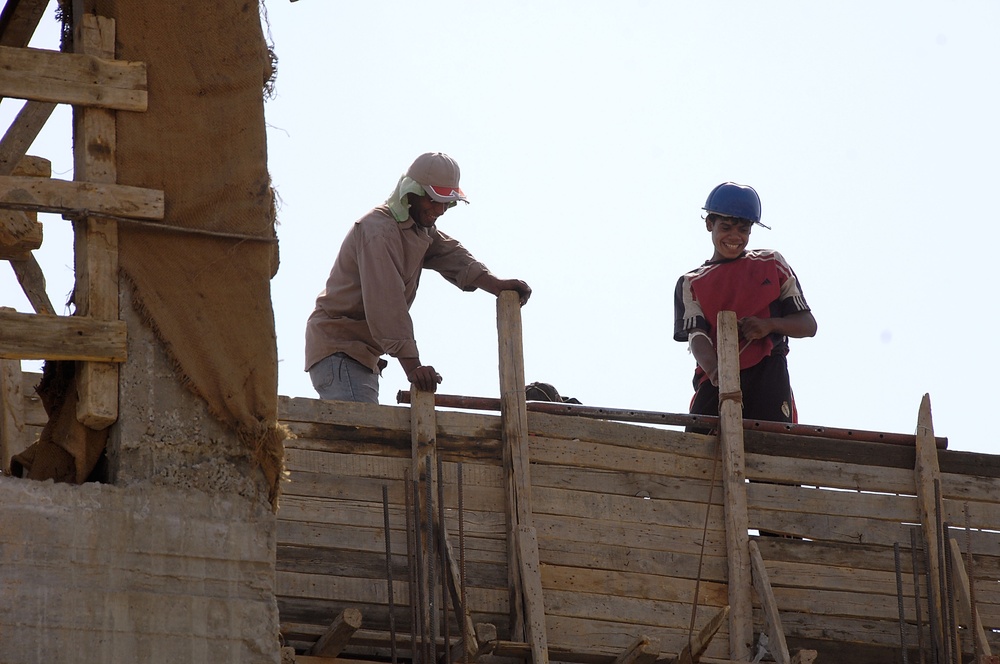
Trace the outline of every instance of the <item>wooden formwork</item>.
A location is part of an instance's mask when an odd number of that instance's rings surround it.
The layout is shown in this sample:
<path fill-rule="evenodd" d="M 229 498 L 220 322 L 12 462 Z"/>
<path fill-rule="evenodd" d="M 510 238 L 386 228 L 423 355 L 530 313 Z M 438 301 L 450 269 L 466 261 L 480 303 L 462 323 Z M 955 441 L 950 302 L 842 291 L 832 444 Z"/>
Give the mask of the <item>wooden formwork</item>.
<path fill-rule="evenodd" d="M 531 495 L 550 657 L 572 661 L 613 661 L 640 637 L 658 640 L 662 657 L 677 653 L 687 644 L 697 586 L 695 633 L 727 602 L 727 554 L 717 438 L 637 425 L 528 412 Z M 749 527 L 765 566 L 790 649 L 815 648 L 823 661 L 898 662 L 900 630 L 894 544 L 899 545 L 905 643 L 915 650 L 918 644 L 910 531 L 919 533 L 919 549 L 925 548 L 915 481 L 915 449 L 902 446 L 747 432 L 746 456 Z M 282 419 L 298 437 L 286 443 L 289 476 L 279 510 L 278 597 L 283 633 L 289 645 L 306 652 L 344 608 L 359 609 L 365 621 L 355 646 L 357 655 L 387 650 L 389 622 L 382 487 L 387 487 L 398 639 L 402 650 L 409 637 L 404 477 L 411 465 L 411 409 L 283 398 Z M 493 624 L 499 634 L 494 653 L 525 655 L 525 648 L 507 639 L 510 623 L 501 418 L 495 415 L 441 411 L 436 414 L 437 453 L 442 457 L 447 529 L 454 549 L 465 549 L 468 604 L 474 622 Z M 940 451 L 943 516 L 963 557 L 952 561 L 971 572 L 978 609 L 990 648 L 1000 649 L 1000 534 L 1000 459 L 987 455 Z M 926 570 L 917 553 L 925 648 L 929 647 Z M 706 660 L 729 657 L 725 625 L 706 650 Z M 459 542 L 457 475 L 460 462 L 463 475 L 464 540 Z M 765 625 L 759 599 L 754 596 L 754 634 Z M 972 653 L 973 644 L 962 626 L 963 650 Z"/>
<path fill-rule="evenodd" d="M 447 543 L 464 563 L 452 581 L 463 588 L 470 623 L 481 626 L 480 640 L 458 649 L 472 657 L 509 657 L 607 664 L 630 661 L 749 661 L 765 637 L 774 661 L 851 661 L 859 664 L 899 662 L 900 651 L 954 653 L 986 657 L 1000 644 L 1000 458 L 938 449 L 926 396 L 919 411 L 917 434 L 887 443 L 754 431 L 723 408 L 718 437 L 580 416 L 526 411 L 522 390 L 519 409 L 503 403 L 518 366 L 505 377 L 503 316 L 501 310 L 501 415 L 434 410 L 431 395 L 416 393 L 412 408 L 283 398 L 280 417 L 296 437 L 286 442 L 289 477 L 278 513 L 277 592 L 284 639 L 300 653 L 309 653 L 346 610 L 359 612 L 364 625 L 338 645 L 345 653 L 386 655 L 392 648 L 413 657 L 412 642 L 433 633 L 443 648 L 444 626 L 429 627 L 427 605 L 441 616 L 441 597 L 428 592 L 419 559 L 418 533 L 435 540 L 440 532 L 421 524 L 423 490 L 415 477 L 438 482 L 443 504 Z M 452 612 L 448 625 L 454 637 L 464 624 Z M 734 366 L 722 353 L 724 379 Z"/>

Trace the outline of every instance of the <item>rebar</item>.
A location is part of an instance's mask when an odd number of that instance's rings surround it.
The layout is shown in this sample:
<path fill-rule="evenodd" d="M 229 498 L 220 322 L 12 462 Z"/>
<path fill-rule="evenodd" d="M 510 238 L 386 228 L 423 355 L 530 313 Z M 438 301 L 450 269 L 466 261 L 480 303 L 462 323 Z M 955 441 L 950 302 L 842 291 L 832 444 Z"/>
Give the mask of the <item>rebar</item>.
<path fill-rule="evenodd" d="M 961 664 L 961 643 L 958 632 L 958 627 L 954 599 L 954 557 L 950 545 L 950 538 L 948 534 L 951 526 L 947 521 L 943 523 L 943 532 L 946 543 L 944 552 L 945 568 L 947 608 L 947 622 L 949 634 L 949 651 L 954 664 Z"/>
<path fill-rule="evenodd" d="M 461 613 L 461 625 L 463 656 L 463 664 L 469 664 L 470 660 L 469 653 L 469 640 L 467 614 L 466 571 L 465 538 L 464 500 L 463 483 L 463 465 L 461 461 L 457 465 L 457 484 L 459 535 L 459 566 Z"/>
<path fill-rule="evenodd" d="M 415 529 L 412 518 L 411 491 L 410 493 L 411 481 L 410 472 L 408 468 L 404 472 L 404 504 L 406 533 L 408 576 L 408 595 L 410 610 L 410 635 L 411 661 L 415 664 L 419 661 L 417 653 L 417 606 L 416 573 L 414 540 Z"/>
<path fill-rule="evenodd" d="M 429 657 L 428 662 L 432 663 L 436 662 L 436 642 L 438 631 L 436 604 L 435 600 L 436 590 L 436 583 L 435 576 L 436 568 L 435 539 L 433 535 L 433 523 L 434 519 L 433 502 L 433 471 L 430 455 L 427 455 L 425 461 L 426 497 L 426 515 L 427 531 L 426 535 L 427 553 L 427 566 L 428 574 L 427 581 L 429 618 L 430 622 L 428 630 L 429 642 Z"/>
<path fill-rule="evenodd" d="M 416 476 L 412 481 L 415 544 L 417 577 L 417 605 L 418 627 L 417 632 L 420 645 L 420 660 L 427 661 L 426 654 L 426 617 L 423 609 L 425 605 L 424 586 L 425 577 L 420 523 L 421 523 L 419 480 Z"/>
<path fill-rule="evenodd" d="M 917 634 L 917 640 L 918 658 L 919 664 L 925 664 L 925 659 L 923 633 L 923 623 L 920 590 L 917 547 L 917 528 L 910 528 L 911 552 L 911 557 L 913 581 Z"/>
<path fill-rule="evenodd" d="M 900 552 L 900 547 L 898 541 L 893 546 L 894 552 L 894 559 L 897 593 L 897 598 L 899 622 L 900 645 L 902 664 L 909 664 L 905 635 L 905 615 L 903 599 L 902 573 L 901 569 Z"/>
<path fill-rule="evenodd" d="M 931 567 L 930 562 L 928 538 L 925 536 L 921 538 L 921 543 L 923 558 L 925 562 L 925 572 L 927 584 L 928 604 L 928 622 L 930 631 L 931 639 L 932 664 L 940 664 L 940 658 L 942 649 L 939 636 L 937 613 L 935 609 L 937 600 L 937 596 L 933 588 Z"/>
<path fill-rule="evenodd" d="M 387 597 L 388 603 L 391 657 L 392 664 L 397 664 L 396 632 L 395 619 L 394 592 L 393 584 L 391 544 L 388 495 L 388 486 L 383 484 L 382 491 L 384 526 L 384 535 L 386 558 Z"/>
<path fill-rule="evenodd" d="M 444 659 L 446 664 L 450 664 L 450 636 L 448 606 L 448 576 L 447 571 L 448 567 L 447 552 L 447 531 L 445 527 L 445 511 L 443 465 L 443 458 L 438 454 L 437 461 L 439 528 L 440 539 L 439 543 L 441 570 L 441 605 Z"/>
<path fill-rule="evenodd" d="M 935 515 L 935 522 L 937 534 L 938 550 L 938 572 L 940 593 L 941 621 L 943 660 L 946 664 L 952 664 L 953 660 L 952 651 L 952 642 L 948 585 L 948 581 L 946 573 L 947 565 L 946 538 L 946 531 L 942 512 L 943 508 L 941 494 L 940 480 L 935 479 L 933 483 Z"/>
<path fill-rule="evenodd" d="M 969 581 L 970 611 L 970 631 L 972 635 L 973 649 L 973 661 L 978 663 L 980 660 L 978 611 L 977 606 L 975 587 L 974 566 L 974 560 L 972 552 L 971 534 L 969 505 L 966 501 L 963 507 L 965 522 L 966 550 L 967 560 L 967 573 Z"/>

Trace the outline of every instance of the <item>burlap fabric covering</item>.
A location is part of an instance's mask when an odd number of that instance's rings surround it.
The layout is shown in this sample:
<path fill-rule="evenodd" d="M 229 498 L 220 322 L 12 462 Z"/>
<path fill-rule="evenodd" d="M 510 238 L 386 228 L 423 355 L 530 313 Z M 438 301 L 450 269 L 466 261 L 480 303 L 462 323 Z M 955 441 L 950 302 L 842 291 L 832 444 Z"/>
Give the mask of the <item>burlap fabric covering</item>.
<path fill-rule="evenodd" d="M 272 504 L 276 500 L 282 468 L 284 435 L 277 423 L 277 355 L 269 282 L 278 267 L 273 198 L 267 166 L 264 96 L 273 72 L 256 1 L 216 0 L 209 2 L 136 2 L 132 0 L 97 0 L 97 14 L 116 19 L 116 59 L 146 62 L 148 74 L 148 111 L 117 113 L 117 182 L 165 191 L 165 225 L 184 231 L 169 231 L 126 222 L 119 225 L 120 266 L 124 277 L 134 285 L 135 305 L 159 337 L 174 362 L 181 382 L 208 403 L 209 410 L 234 430 L 251 451 L 270 483 Z"/>

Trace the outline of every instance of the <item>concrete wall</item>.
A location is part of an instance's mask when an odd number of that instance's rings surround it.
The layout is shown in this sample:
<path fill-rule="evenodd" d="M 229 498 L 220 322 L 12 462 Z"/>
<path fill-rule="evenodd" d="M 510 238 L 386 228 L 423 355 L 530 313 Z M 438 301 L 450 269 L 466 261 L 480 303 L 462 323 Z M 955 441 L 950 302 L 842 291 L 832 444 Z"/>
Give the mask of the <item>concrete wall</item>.
<path fill-rule="evenodd" d="M 123 290 L 122 314 L 128 325 L 128 362 L 121 367 L 120 418 L 111 431 L 108 447 L 110 484 L 69 485 L 1 477 L 0 488 L 0 659 L 3 664 L 104 664 L 109 662 L 278 664 L 280 657 L 278 615 L 274 592 L 276 520 L 267 499 L 267 485 L 236 438 L 207 412 L 203 402 L 182 387 L 160 343 L 129 307 L 130 294 Z"/>
<path fill-rule="evenodd" d="M 0 477 L 0 559 L 4 560 L 0 582 L 0 660 L 6 664 L 141 662 L 145 663 L 210 662 L 216 663 L 277 662 L 279 649 L 276 605 L 273 596 L 274 531 L 269 509 L 241 498 L 146 484 L 123 488 L 98 484 L 75 486 Z"/>

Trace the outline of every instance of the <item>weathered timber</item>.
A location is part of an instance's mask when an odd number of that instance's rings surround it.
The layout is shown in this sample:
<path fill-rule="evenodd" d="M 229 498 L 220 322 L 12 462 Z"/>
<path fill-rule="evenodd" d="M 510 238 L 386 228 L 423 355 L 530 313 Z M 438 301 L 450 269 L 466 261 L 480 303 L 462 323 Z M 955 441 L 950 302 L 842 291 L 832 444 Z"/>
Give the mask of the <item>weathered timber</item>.
<path fill-rule="evenodd" d="M 36 313 L 41 314 L 55 315 L 55 311 L 46 292 L 44 275 L 37 261 L 33 255 L 30 254 L 23 258 L 14 258 L 10 259 L 11 266 L 22 289 Z"/>
<path fill-rule="evenodd" d="M 308 654 L 317 656 L 334 658 L 338 657 L 356 631 L 362 626 L 362 613 L 356 609 L 345 609 L 334 619 L 329 628 L 315 644 Z"/>
<path fill-rule="evenodd" d="M 59 316 L 28 314 L 13 312 L 0 312 L 0 358 L 7 359 L 50 360 L 85 360 L 105 362 L 124 362 L 127 358 L 125 338 L 127 325 L 122 321 L 101 321 L 79 316 Z"/>
<path fill-rule="evenodd" d="M 74 221 L 75 240 L 74 245 L 76 282 L 74 293 L 77 314 L 99 320 L 113 321 L 119 319 L 118 248 L 118 227 L 115 221 L 97 218 L 82 218 Z M 79 181 L 114 185 L 117 181 L 116 154 L 116 112 L 101 108 L 74 107 L 74 179 Z M 118 366 L 111 363 L 81 362 L 76 369 L 78 398 L 76 410 L 77 421 L 92 429 L 101 430 L 113 424 L 118 418 Z M 75 21 L 74 45 L 79 53 L 112 60 L 115 52 L 115 22 L 111 19 L 85 13 Z"/>
<path fill-rule="evenodd" d="M 19 360 L 0 360 L 0 471 L 6 471 L 9 467 L 11 456 L 18 454 L 28 446 L 25 424 L 25 401 L 23 393 L 23 381 Z"/>
<path fill-rule="evenodd" d="M 0 45 L 12 47 L 24 47 L 29 43 L 35 31 L 48 4 L 48 0 L 7 0 L 0 14 Z"/>
<path fill-rule="evenodd" d="M 34 171 L 24 171 L 26 153 L 35 140 L 54 110 L 55 104 L 44 102 L 26 102 L 22 107 L 0 141 L 0 175 L 20 175 L 42 177 L 51 177 L 51 165 L 44 172 Z"/>
<path fill-rule="evenodd" d="M 433 530 L 428 512 L 433 511 L 431 506 L 434 482 L 434 469 L 436 465 L 436 414 L 433 404 L 433 393 L 414 389 L 414 398 L 411 410 L 411 442 L 410 477 L 415 515 L 413 521 L 416 537 L 416 579 L 410 579 L 417 587 L 417 597 L 423 599 L 415 606 L 420 615 L 420 637 L 425 643 L 436 641 L 436 586 L 433 575 L 437 559 L 433 554 Z M 424 657 L 430 657 L 429 651 Z"/>
<path fill-rule="evenodd" d="M 765 632 L 768 637 L 768 649 L 778 664 L 789 664 L 790 658 L 777 603 L 771 585 L 768 573 L 756 542 L 752 541 L 749 544 L 750 557 L 753 576 L 753 587 L 759 597 L 765 618 Z"/>
<path fill-rule="evenodd" d="M 736 318 L 733 312 L 723 311 L 718 314 L 717 326 L 718 334 L 720 408 L 719 437 L 725 510 L 726 538 L 730 557 L 728 573 L 730 617 L 729 631 L 730 657 L 735 660 L 747 659 L 753 638 L 750 590 L 751 586 L 748 541 L 748 522 L 742 423 L 742 399 L 740 395 L 739 368 L 739 344 Z"/>
<path fill-rule="evenodd" d="M 803 649 L 796 652 L 791 658 L 791 664 L 812 664 L 817 659 L 818 653 L 814 650 L 807 650 Z"/>
<path fill-rule="evenodd" d="M 532 480 L 532 520 L 536 530 L 550 659 L 562 657 L 611 663 L 642 635 L 661 640 L 668 652 L 676 653 L 688 642 L 691 596 L 700 573 L 699 605 L 717 610 L 728 602 L 724 517 L 717 505 L 710 512 L 703 569 L 698 566 L 704 513 L 715 450 L 715 438 L 627 424 L 529 412 L 528 425 Z M 917 515 L 913 470 L 915 452 L 874 444 L 814 439 L 797 446 L 762 447 L 751 453 L 766 483 L 748 484 L 748 526 L 784 525 L 844 542 L 754 537 L 762 553 L 791 653 L 822 644 L 821 657 L 867 664 L 888 664 L 898 652 L 899 630 L 891 537 L 907 537 Z M 322 633 L 321 616 L 353 605 L 384 628 L 389 624 L 385 597 L 356 601 L 367 585 L 385 586 L 380 557 L 381 485 L 397 492 L 407 461 L 394 434 L 372 426 L 368 414 L 355 426 L 331 407 L 323 416 L 329 423 L 311 426 L 302 400 L 296 431 L 344 438 L 340 442 L 311 438 L 289 441 L 289 466 L 296 492 L 279 514 L 279 563 L 289 594 L 279 597 L 283 633 L 290 643 L 310 645 Z M 476 617 L 488 617 L 504 635 L 510 627 L 507 609 L 502 468 L 486 455 L 475 459 L 460 448 L 477 448 L 476 429 L 495 440 L 497 416 L 440 411 L 435 433 L 438 444 L 449 438 L 453 449 L 446 454 L 445 505 L 453 505 L 447 459 L 466 460 L 467 499 L 477 506 L 467 521 L 470 605 Z M 1000 533 L 974 531 L 970 537 L 976 557 L 977 593 L 985 629 L 1000 623 L 1000 592 L 990 585 L 1000 576 Z M 968 497 L 970 519 L 992 523 L 993 484 L 988 457 L 983 475 L 956 473 L 943 476 L 944 509 L 961 516 Z M 723 629 L 701 659 L 728 661 L 728 631 Z M 837 491 L 798 484 L 802 477 L 832 479 Z M 890 462 L 853 453 L 869 445 L 885 450 Z M 907 606 L 908 638 L 915 636 L 913 603 Z M 328 587 L 313 582 L 315 576 L 331 575 L 337 582 Z M 807 458 L 807 442 L 820 446 L 820 459 Z M 764 609 L 753 609 L 753 624 L 765 624 Z M 907 573 L 903 593 L 912 596 L 912 575 Z M 996 652 L 994 631 L 986 636 Z M 938 449 L 941 459 L 954 453 Z"/>
<path fill-rule="evenodd" d="M 37 221 L 37 213 L 11 210 L 0 210 L 0 259 L 25 261 L 32 256 L 31 252 L 41 246 L 43 235 L 42 225 Z M 19 151 L 12 155 L 10 160 L 4 163 L 3 156 L 6 151 L 0 141 L 0 175 L 11 175 L 48 178 L 51 174 L 51 164 L 48 160 L 35 157 L 23 157 Z"/>
<path fill-rule="evenodd" d="M 924 394 L 918 414 L 916 455 L 915 460 L 915 480 L 920 509 L 920 521 L 925 549 L 929 583 L 928 602 L 932 640 L 940 652 L 944 652 L 943 645 L 947 636 L 944 621 L 944 605 L 942 583 L 943 540 L 938 523 L 943 511 L 940 488 L 941 479 L 936 450 L 932 443 L 933 427 L 929 396 Z M 901 538 L 896 541 L 907 541 Z"/>
<path fill-rule="evenodd" d="M 510 611 L 515 636 L 522 633 L 532 646 L 532 659 L 535 664 L 548 664 L 548 646 L 542 589 L 540 581 L 537 542 L 532 517 L 532 505 L 524 373 L 519 294 L 514 291 L 503 291 L 497 299 L 497 314 L 501 402 L 504 448 L 503 464 L 508 484 L 507 506 L 509 523 L 508 546 L 508 567 L 511 583 Z"/>
<path fill-rule="evenodd" d="M 81 182 L 14 176 L 0 176 L 0 208 L 72 214 L 86 214 L 157 220 L 162 219 L 164 214 L 164 199 L 162 191 L 123 185 Z"/>
<path fill-rule="evenodd" d="M 698 634 L 688 641 L 675 659 L 675 664 L 693 664 L 701 661 L 701 656 L 714 636 L 725 623 L 729 613 L 729 606 L 726 605 L 716 612 L 714 616 L 699 630 Z"/>
<path fill-rule="evenodd" d="M 978 652 L 987 656 L 992 654 L 990 645 L 987 639 L 979 613 L 978 607 L 973 606 L 972 595 L 969 578 L 960 548 L 956 539 L 948 537 L 948 545 L 950 546 L 953 563 L 953 584 L 955 588 L 956 606 L 964 614 L 965 624 L 972 632 L 972 636 L 976 641 Z"/>
<path fill-rule="evenodd" d="M 354 608 L 364 611 L 366 624 L 374 628 L 388 629 L 387 589 L 384 583 L 373 583 L 373 580 L 339 576 L 317 575 L 305 575 L 286 572 L 276 573 L 276 598 L 283 607 L 282 620 L 309 622 L 326 630 L 331 616 L 346 608 Z M 505 589 L 471 588 L 469 596 L 478 617 L 505 618 L 506 608 Z M 411 621 L 405 581 L 394 582 L 394 594 L 401 599 L 398 607 L 397 628 L 408 630 Z"/>
<path fill-rule="evenodd" d="M 144 63 L 115 61 L 92 56 L 31 48 L 17 48 L 0 46 L 0 61 L 4 61 L 4 67 L 0 68 L 0 96 L 39 101 L 130 111 L 146 111 L 148 100 L 146 85 L 146 67 Z"/>
<path fill-rule="evenodd" d="M 653 664 L 656 660 L 660 652 L 660 644 L 658 640 L 644 635 L 640 635 L 629 645 L 622 654 L 615 658 L 613 664 Z"/>
<path fill-rule="evenodd" d="M 54 309 L 45 290 L 45 279 L 41 269 L 31 251 L 39 247 L 42 241 L 42 226 L 37 220 L 37 213 L 11 210 L 0 210 L 0 257 L 8 260 L 25 295 L 36 313 L 55 314 Z M 15 128 L 13 125 L 0 143 L 0 175 L 11 173 L 21 176 L 36 177 L 49 177 L 51 173 L 51 162 L 46 159 L 22 156 L 27 146 L 13 145 L 8 139 Z"/>

